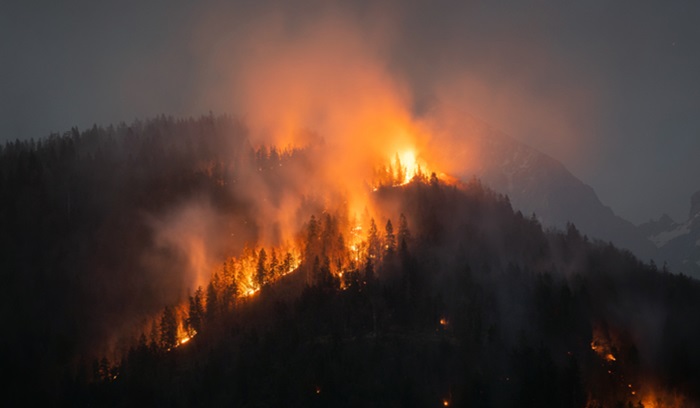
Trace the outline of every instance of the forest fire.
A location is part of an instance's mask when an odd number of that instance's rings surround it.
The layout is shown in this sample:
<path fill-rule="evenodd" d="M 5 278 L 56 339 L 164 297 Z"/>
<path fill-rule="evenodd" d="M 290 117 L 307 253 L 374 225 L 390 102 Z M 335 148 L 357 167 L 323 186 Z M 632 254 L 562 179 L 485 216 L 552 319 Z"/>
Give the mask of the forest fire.
<path fill-rule="evenodd" d="M 252 166 L 270 180 L 262 189 L 267 203 L 259 214 L 240 216 L 227 207 L 215 221 L 226 221 L 228 215 L 255 225 L 252 233 L 214 250 L 206 248 L 215 239 L 203 239 L 192 256 L 202 261 L 186 263 L 185 268 L 206 278 L 194 289 L 189 280 L 183 290 L 188 296 L 151 319 L 151 326 L 145 330 L 128 355 L 129 364 L 114 369 L 105 363 L 100 380 L 118 376 L 123 385 L 145 371 L 138 364 L 161 358 L 190 363 L 210 347 L 219 347 L 228 360 L 206 359 L 235 387 L 249 387 L 243 379 L 257 363 L 257 356 L 275 355 L 268 361 L 283 361 L 288 351 L 295 369 L 304 370 L 310 366 L 351 379 L 363 378 L 365 366 L 357 363 L 347 374 L 333 366 L 339 361 L 325 356 L 338 354 L 342 360 L 362 362 L 357 356 L 366 354 L 367 343 L 383 346 L 388 359 L 379 356 L 378 367 L 407 358 L 408 373 L 415 373 L 418 384 L 426 366 L 450 381 L 455 373 L 463 378 L 486 378 L 471 385 L 477 392 L 472 398 L 488 398 L 482 389 L 505 380 L 504 401 L 521 394 L 545 406 L 569 406 L 610 407 L 618 403 L 660 408 L 684 406 L 684 400 L 668 390 L 668 382 L 654 381 L 627 334 L 614 324 L 591 322 L 593 330 L 581 324 L 581 336 L 562 325 L 559 348 L 511 348 L 498 340 L 498 313 L 492 310 L 499 293 L 494 287 L 512 283 L 487 274 L 498 270 L 501 257 L 510 257 L 537 271 L 530 258 L 517 258 L 532 249 L 524 243 L 540 236 L 539 246 L 547 250 L 552 235 L 546 235 L 533 220 L 514 214 L 506 199 L 490 193 L 477 181 L 450 186 L 439 174 L 426 176 L 427 165 L 418 148 L 393 148 L 379 156 L 392 159 L 370 164 L 360 185 L 357 173 L 349 173 L 338 189 L 327 192 L 325 183 L 307 191 L 304 183 L 276 196 L 294 167 L 291 155 L 299 154 L 303 162 L 325 157 L 321 148 L 278 157 L 273 149 L 253 153 Z M 565 319 L 587 318 L 572 311 L 582 307 L 580 289 L 571 284 L 543 308 L 524 300 L 522 306 L 538 316 L 552 309 L 569 311 Z M 335 387 L 316 389 L 310 379 L 272 370 L 273 380 L 289 384 L 289 390 L 306 389 L 303 397 L 334 401 Z M 471 363 L 448 369 L 450 360 L 467 350 L 475 365 L 486 365 L 497 356 L 509 356 L 502 361 L 507 378 L 471 370 Z M 418 389 L 424 401 L 440 406 L 462 406 L 474 400 L 456 386 L 453 394 Z M 486 229 L 497 236 L 509 234 L 516 238 L 507 249 L 493 251 L 483 236 Z M 542 293 L 531 291 L 530 285 L 517 285 L 508 289 L 524 295 L 519 299 L 541 299 L 557 287 L 547 281 Z M 222 193 L 234 178 L 218 173 L 226 166 L 213 166 L 208 178 L 230 180 L 213 188 Z M 182 235 L 207 236 L 224 224 L 214 221 L 210 228 L 192 232 L 184 228 L 175 230 Z M 436 254 L 438 260 L 446 253 L 461 253 L 444 261 L 426 260 L 426 254 Z M 286 196 L 300 191 L 317 196 L 289 201 Z M 569 350 L 565 364 L 553 357 L 561 350 Z M 395 353 L 428 348 L 430 353 Z M 239 234 L 237 222 L 225 232 Z M 511 274 L 528 279 L 515 267 Z M 196 225 L 202 212 L 190 217 Z M 559 387 L 544 383 L 556 378 Z M 235 341 L 220 340 L 222 333 Z M 559 308 L 563 301 L 574 307 Z M 269 380 L 260 376 L 260 385 Z"/>
<path fill-rule="evenodd" d="M 663 392 L 658 390 L 650 389 L 643 393 L 640 400 L 644 408 L 683 408 L 693 406 L 685 397 L 676 393 Z"/>
<path fill-rule="evenodd" d="M 641 373 L 635 361 L 628 361 L 629 353 L 617 352 L 624 342 L 604 324 L 594 326 L 592 340 L 589 346 L 603 362 L 602 366 L 607 374 L 595 388 L 596 397 L 590 396 L 587 407 L 602 407 L 617 404 L 626 404 L 630 406 L 649 408 L 676 408 L 692 406 L 683 394 L 666 389 L 654 379 L 653 373 Z"/>
<path fill-rule="evenodd" d="M 598 343 L 596 341 L 592 341 L 590 345 L 592 350 L 594 351 L 603 358 L 607 361 L 610 362 L 616 361 L 616 357 L 612 354 L 606 346 Z"/>
<path fill-rule="evenodd" d="M 198 287 L 188 299 L 151 322 L 150 332 L 161 332 L 161 342 L 164 348 L 170 349 L 187 344 L 201 329 L 210 317 L 233 309 L 238 301 L 258 295 L 263 288 L 300 269 L 304 270 L 307 284 L 318 282 L 324 275 L 335 281 L 338 288 L 344 290 L 358 283 L 359 277 L 368 266 L 366 262 L 379 263 L 385 255 L 396 252 L 407 233 L 407 223 L 402 214 L 396 234 L 389 215 L 369 211 L 368 195 L 359 194 L 348 199 L 352 204 L 353 212 L 348 208 L 335 209 L 333 215 L 323 212 L 317 219 L 313 216 L 294 237 L 287 235 L 285 243 L 277 246 L 257 247 L 255 243 L 248 243 L 239 255 L 229 257 L 209 272 L 211 277 L 206 285 Z M 409 147 L 387 156 L 392 158 L 387 165 L 375 167 L 374 177 L 370 184 L 373 188 L 405 186 L 413 181 L 427 182 L 427 166 L 415 149 Z M 275 153 L 273 149 L 262 151 L 261 160 L 272 160 Z M 204 263 L 202 250 L 194 254 L 198 259 L 198 271 Z M 447 328 L 448 322 L 443 318 L 439 321 L 441 328 Z M 271 167 L 263 163 L 257 163 L 255 168 L 262 169 Z M 175 337 L 166 333 L 177 331 Z M 382 220 L 379 224 L 374 219 Z"/>
<path fill-rule="evenodd" d="M 540 29 L 509 41 L 510 30 L 495 32 L 499 48 L 478 46 L 493 25 L 476 22 L 490 11 L 460 15 L 423 5 L 395 9 L 393 1 L 359 6 L 331 1 L 313 10 L 269 4 L 223 7 L 169 12 L 183 23 L 173 39 L 142 40 L 141 54 L 115 81 L 139 102 L 117 101 L 140 117 L 184 92 L 172 112 L 211 112 L 200 118 L 160 117 L 70 131 L 36 142 L 9 142 L 0 147 L 0 221 L 6 255 L 0 259 L 3 270 L 11 271 L 5 304 L 10 325 L 7 372 L 28 382 L 16 397 L 51 389 L 67 400 L 59 405 L 354 406 L 546 406 L 677 408 L 699 399 L 698 306 L 700 283 L 660 272 L 587 229 L 592 227 L 648 245 L 640 230 L 621 221 L 561 161 L 537 151 L 538 145 L 569 152 L 580 165 L 597 140 L 574 143 L 578 135 L 587 135 L 607 91 L 582 84 L 582 92 L 566 87 L 570 62 Z M 473 33 L 420 27 L 422 16 L 478 29 Z M 169 73 L 172 57 L 183 50 L 189 65 Z M 430 46 L 448 38 L 474 39 L 477 43 Z M 557 217 L 585 224 L 559 231 Z M 513 55 L 522 65 L 510 68 L 501 57 Z M 129 82 L 147 78 L 152 90 Z M 92 356 L 106 357 L 91 368 Z M 166 51 L 149 52 L 149 44 Z M 683 59 L 681 47 L 672 56 Z"/>
<path fill-rule="evenodd" d="M 617 360 L 613 352 L 613 347 L 611 344 L 611 340 L 608 332 L 601 327 L 595 327 L 593 333 L 593 338 L 590 344 L 591 349 L 603 359 L 608 362 L 613 362 Z"/>
<path fill-rule="evenodd" d="M 403 181 L 399 184 L 403 185 L 408 184 L 413 178 L 422 174 L 421 167 L 419 163 L 417 162 L 415 152 L 412 150 L 407 150 L 403 152 L 398 154 L 397 164 L 403 167 L 401 174 L 403 175 Z"/>
<path fill-rule="evenodd" d="M 428 175 L 435 174 L 418 155 L 414 149 L 409 148 L 396 153 L 392 159 L 388 160 L 390 164 L 378 167 L 375 171 L 375 175 L 372 188 L 376 191 L 378 187 L 385 186 L 402 186 L 407 184 L 416 179 L 419 179 L 424 181 L 428 179 Z"/>
<path fill-rule="evenodd" d="M 522 224 L 524 232 L 540 228 L 524 218 L 511 219 L 511 206 L 496 195 L 490 196 L 477 181 L 452 188 L 450 180 L 425 160 L 430 155 L 417 147 L 421 143 L 406 142 L 374 156 L 364 172 L 344 171 L 345 177 L 317 183 L 307 167 L 295 174 L 293 155 L 299 155 L 304 167 L 337 165 L 327 176 L 334 179 L 346 165 L 327 157 L 323 148 L 281 153 L 273 148 L 260 148 L 251 160 L 255 177 L 262 177 L 263 204 L 257 191 L 247 196 L 253 204 L 260 204 L 259 213 L 239 218 L 254 225 L 253 233 L 213 251 L 205 248 L 215 240 L 194 240 L 202 245 L 182 247 L 183 253 L 194 247 L 189 268 L 205 278 L 197 288 L 189 287 L 188 297 L 152 319 L 150 330 L 143 330 L 149 352 L 188 356 L 197 354 L 201 344 L 211 343 L 229 322 L 260 325 L 269 330 L 290 330 L 286 326 L 274 327 L 262 311 L 251 324 L 244 317 L 280 298 L 286 301 L 294 296 L 306 297 L 299 308 L 280 308 L 281 316 L 313 316 L 328 303 L 344 313 L 339 319 L 332 308 L 327 308 L 329 321 L 313 335 L 298 333 L 310 344 L 326 347 L 326 329 L 334 328 L 339 344 L 352 344 L 357 339 L 370 338 L 385 341 L 380 337 L 397 333 L 398 342 L 416 335 L 404 332 L 408 326 L 431 332 L 426 339 L 447 338 L 446 352 L 462 347 L 460 341 L 477 342 L 498 335 L 494 326 L 486 330 L 482 319 L 490 320 L 480 298 L 465 297 L 476 304 L 466 312 L 454 293 L 477 293 L 487 287 L 477 265 L 492 262 L 484 254 L 489 253 L 482 237 L 481 217 L 488 218 L 496 232 Z M 569 367 L 573 375 L 563 377 L 557 364 L 543 365 L 544 376 L 561 377 L 570 382 L 563 389 L 575 389 L 580 406 L 588 399 L 590 407 L 613 406 L 618 401 L 652 407 L 676 407 L 681 400 L 649 380 L 636 367 L 629 369 L 629 347 L 617 328 L 603 323 L 594 325 L 582 365 Z M 459 240 L 466 232 L 471 238 L 448 252 L 464 252 L 464 257 L 435 265 L 420 258 L 443 235 Z M 451 290 L 445 305 L 439 296 L 425 296 L 425 285 L 441 274 L 447 283 L 460 282 L 460 290 Z M 443 210 L 442 201 L 461 200 L 459 217 L 466 228 L 451 232 L 454 219 Z M 449 396 L 431 394 L 432 402 L 443 406 L 462 405 L 461 395 Z M 225 166 L 212 166 L 207 176 L 217 180 L 226 179 Z M 311 179 L 284 191 L 288 173 L 295 179 L 308 175 Z M 533 364 L 526 352 L 512 354 L 525 368 Z M 235 347 L 257 347 L 254 342 L 237 342 Z M 571 361 L 582 356 L 574 350 L 568 354 Z M 318 319 L 310 317 L 306 322 L 313 328 Z M 224 191 L 234 180 L 216 186 Z M 465 326 L 464 313 L 474 321 Z M 334 393 L 323 390 L 323 399 Z M 220 227 L 215 222 L 207 233 Z M 387 284 L 387 292 L 376 289 Z M 433 289 L 444 290 L 441 282 Z M 175 231 L 187 237 L 185 229 Z M 497 251 L 493 258 L 505 256 Z M 308 390 L 320 394 L 320 388 Z M 310 194 L 300 199 L 296 194 Z M 452 262 L 463 263 L 458 268 Z"/>

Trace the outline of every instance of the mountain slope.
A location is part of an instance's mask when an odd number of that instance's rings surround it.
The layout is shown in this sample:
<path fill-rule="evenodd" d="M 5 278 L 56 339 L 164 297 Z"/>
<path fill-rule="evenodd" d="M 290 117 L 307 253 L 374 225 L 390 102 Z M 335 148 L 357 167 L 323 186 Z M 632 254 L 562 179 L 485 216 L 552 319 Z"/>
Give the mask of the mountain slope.
<path fill-rule="evenodd" d="M 691 204 L 688 219 L 681 223 L 676 223 L 666 215 L 662 216 L 657 222 L 653 220 L 638 227 L 658 248 L 659 258 L 668 263 L 672 270 L 682 272 L 695 277 L 700 277 L 700 190 L 691 196 Z"/>
<path fill-rule="evenodd" d="M 11 405 L 28 405 L 33 398 L 41 405 L 96 406 L 436 406 L 598 406 L 612 406 L 680 395 L 692 402 L 700 401 L 699 291 L 699 281 L 663 272 L 610 245 L 585 239 L 572 224 L 563 231 L 544 231 L 537 219 L 512 211 L 511 202 L 477 181 L 449 186 L 436 177 L 419 177 L 404 185 L 390 184 L 366 191 L 372 213 L 353 217 L 342 196 L 323 201 L 301 200 L 294 216 L 294 262 L 254 240 L 271 219 L 258 207 L 285 192 L 297 198 L 300 194 L 292 173 L 306 185 L 318 169 L 316 160 L 323 148 L 291 151 L 280 155 L 276 149 L 252 149 L 239 122 L 209 116 L 185 122 L 162 118 L 139 125 L 76 132 L 36 143 L 7 144 L 0 152 L 0 196 L 1 245 L 0 269 L 7 274 L 2 317 L 8 329 L 2 344 L 4 367 L 10 374 L 5 399 Z M 211 279 L 192 295 L 190 278 L 199 248 L 212 252 Z M 91 361 L 110 334 L 124 337 L 122 353 Z M 167 232 L 196 244 L 164 249 L 163 234 Z M 219 156 L 227 148 L 237 148 L 240 154 Z"/>
<path fill-rule="evenodd" d="M 103 377 L 69 395 L 70 400 L 84 398 L 88 405 L 129 406 L 140 403 L 170 406 L 516 406 L 520 407 L 651 406 L 656 400 L 671 406 L 697 407 L 700 378 L 700 355 L 694 344 L 699 337 L 698 315 L 688 311 L 699 304 L 700 282 L 676 275 L 666 274 L 608 245 L 586 241 L 572 226 L 565 232 L 544 232 L 537 221 L 513 212 L 507 200 L 476 182 L 457 188 L 436 183 L 414 182 L 405 186 L 378 189 L 372 200 L 387 211 L 405 213 L 410 227 L 396 253 L 387 245 L 378 258 L 327 280 L 323 277 L 306 286 L 303 279 L 305 260 L 299 270 L 278 282 L 289 287 L 305 285 L 297 299 L 279 297 L 277 282 L 252 298 L 243 298 L 221 320 L 211 320 L 187 346 L 170 351 L 141 343 L 111 377 Z M 342 231 L 328 232 L 327 241 L 333 243 Z M 389 240 L 389 229 L 381 238 Z"/>
<path fill-rule="evenodd" d="M 561 163 L 553 158 L 523 144 L 475 119 L 467 117 L 464 132 L 468 147 L 457 154 L 466 157 L 475 153 L 479 159 L 458 176 L 465 178 L 475 175 L 496 191 L 508 195 L 514 207 L 526 214 L 535 213 L 545 226 L 564 228 L 567 223 L 574 223 L 581 232 L 593 238 L 611 242 L 620 247 L 628 249 L 642 259 L 653 259 L 656 255 L 656 250 L 653 244 L 637 230 L 633 224 L 616 215 L 610 208 L 601 203 L 594 190 L 577 178 Z"/>

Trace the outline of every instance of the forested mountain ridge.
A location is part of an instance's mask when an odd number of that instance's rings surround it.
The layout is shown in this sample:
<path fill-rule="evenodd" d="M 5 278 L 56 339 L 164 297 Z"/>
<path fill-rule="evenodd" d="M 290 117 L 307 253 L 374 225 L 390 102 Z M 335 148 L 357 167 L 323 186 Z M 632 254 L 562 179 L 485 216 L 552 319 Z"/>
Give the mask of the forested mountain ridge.
<path fill-rule="evenodd" d="M 369 227 L 367 242 L 377 239 L 381 249 L 375 257 L 369 257 L 338 274 L 332 265 L 342 256 L 330 248 L 341 235 L 335 226 L 342 224 L 342 215 L 322 214 L 310 218 L 304 235 L 313 261 L 305 257 L 298 269 L 250 298 L 242 297 L 229 308 L 202 322 L 199 334 L 185 345 L 169 351 L 144 339 L 107 376 L 98 378 L 84 398 L 106 404 L 127 405 L 143 401 L 176 405 L 350 406 L 365 405 L 429 406 L 442 404 L 492 406 L 696 406 L 699 356 L 693 345 L 697 332 L 698 282 L 687 277 L 665 273 L 607 244 L 590 242 L 571 225 L 566 232 L 544 232 L 537 221 L 512 212 L 508 201 L 474 181 L 459 188 L 417 180 L 403 187 L 386 187 L 377 191 L 376 200 L 402 212 L 379 231 Z M 226 288 L 224 284 L 216 290 L 207 289 L 201 312 L 191 301 L 187 314 L 208 315 Z"/>
<path fill-rule="evenodd" d="M 265 199 L 277 203 L 283 191 L 291 191 L 289 172 L 306 172 L 320 149 L 252 149 L 242 123 L 230 118 L 210 116 L 182 121 L 163 117 L 129 126 L 74 131 L 39 142 L 9 142 L 0 153 L 0 193 L 2 197 L 2 270 L 8 286 L 1 313 L 9 329 L 2 348 L 8 370 L 16 374 L 9 384 L 9 400 L 20 403 L 31 397 L 73 405 L 414 406 L 454 405 L 501 406 L 695 406 L 700 396 L 700 356 L 695 346 L 700 338 L 700 285 L 693 279 L 663 271 L 607 244 L 591 241 L 570 224 L 564 232 L 543 229 L 536 219 L 512 210 L 509 200 L 475 180 L 450 186 L 436 177 L 417 176 L 409 184 L 379 186 L 370 196 L 377 215 L 356 221 L 343 205 L 304 200 L 292 260 L 283 268 L 285 255 L 275 247 L 248 246 L 260 235 L 258 203 L 241 184 L 265 191 Z M 188 280 L 191 258 L 164 243 L 159 226 L 171 224 L 170 210 L 194 199 L 216 214 L 206 232 L 218 234 L 204 242 L 217 262 L 216 273 L 195 292 Z M 100 359 L 100 343 L 110 341 L 124 329 L 123 356 Z M 129 329 L 146 314 L 160 316 L 151 333 L 134 333 Z M 176 320 L 197 335 L 175 348 Z M 236 273 L 246 264 L 254 271 L 251 283 Z M 199 211 L 194 224 L 205 222 Z"/>

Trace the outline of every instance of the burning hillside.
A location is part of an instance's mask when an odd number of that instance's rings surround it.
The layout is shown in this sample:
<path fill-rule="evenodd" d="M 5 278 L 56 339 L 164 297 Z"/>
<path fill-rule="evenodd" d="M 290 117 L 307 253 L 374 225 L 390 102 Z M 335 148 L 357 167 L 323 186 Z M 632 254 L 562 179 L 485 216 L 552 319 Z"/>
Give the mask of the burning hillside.
<path fill-rule="evenodd" d="M 536 218 L 514 213 L 509 201 L 473 179 L 465 185 L 447 176 L 480 168 L 480 155 L 467 141 L 471 131 L 459 114 L 438 105 L 426 116 L 417 115 L 411 93 L 382 59 L 382 43 L 372 47 L 350 22 L 332 17 L 287 33 L 273 22 L 254 27 L 236 43 L 244 58 L 224 52 L 215 53 L 216 95 L 246 119 L 210 115 L 197 119 L 160 118 L 57 135 L 40 144 L 12 144 L 3 150 L 1 185 L 14 200 L 4 211 L 8 270 L 31 270 L 10 283 L 10 293 L 36 295 L 8 301 L 20 304 L 12 321 L 27 322 L 28 328 L 10 337 L 8 349 L 23 349 L 7 361 L 21 382 L 32 383 L 37 375 L 55 391 L 57 377 L 95 379 L 109 396 L 120 384 L 154 381 L 167 388 L 176 386 L 158 368 L 163 361 L 193 354 L 181 374 L 196 376 L 203 342 L 229 356 L 261 350 L 256 336 L 264 336 L 273 352 L 280 337 L 289 340 L 290 364 L 311 378 L 290 379 L 277 372 L 278 396 L 300 396 L 300 390 L 316 389 L 322 379 L 363 383 L 367 399 L 385 379 L 367 373 L 389 371 L 401 378 L 400 355 L 376 356 L 394 340 L 411 352 L 425 347 L 436 354 L 425 360 L 410 360 L 413 375 L 431 368 L 436 374 L 425 388 L 416 388 L 409 378 L 384 393 L 389 400 L 414 388 L 426 406 L 446 400 L 453 405 L 482 399 L 543 402 L 547 405 L 580 405 L 591 387 L 591 321 L 611 315 L 640 332 L 666 327 L 662 316 L 648 326 L 626 319 L 627 307 L 615 308 L 616 294 L 639 276 L 650 276 L 634 295 L 618 294 L 633 304 L 653 295 L 664 312 L 679 307 L 654 290 L 672 289 L 675 281 L 624 255 L 591 243 L 572 226 L 566 234 L 544 233 Z M 641 362 L 661 371 L 659 384 L 693 388 L 697 364 L 679 368 L 668 362 L 700 360 L 686 343 L 656 335 L 640 356 Z M 324 350 L 330 343 L 345 361 L 352 359 L 359 377 L 348 378 L 322 363 L 308 370 L 302 362 L 317 358 L 313 345 Z M 254 390 L 266 381 L 240 385 L 230 403 L 253 403 Z M 321 384 L 321 398 L 337 398 L 350 392 L 339 385 Z M 565 382 L 557 395 L 545 394 L 543 386 L 553 377 Z M 679 321 L 668 318 L 671 333 L 682 333 L 689 317 L 681 312 Z M 304 330 L 276 325 L 276 315 L 285 315 Z M 90 376 L 84 373 L 85 360 L 97 356 L 100 362 Z M 253 371 L 250 362 L 238 359 L 239 368 L 229 376 Z M 654 355 L 665 344 L 675 344 L 678 354 Z M 285 285 L 296 288 L 283 297 L 275 289 Z M 451 322 L 436 333 L 434 329 L 442 316 Z M 369 353 L 367 339 L 375 339 L 378 349 Z M 232 336 L 231 349 L 219 344 Z M 47 355 L 56 360 L 44 370 Z M 206 392 L 176 384 L 195 394 Z M 605 352 L 621 362 L 620 354 Z M 502 384 L 507 392 L 494 392 Z"/>
<path fill-rule="evenodd" d="M 16 251 L 4 261 L 23 259 L 54 272 L 45 276 L 20 275 L 10 287 L 35 287 L 30 307 L 25 299 L 11 298 L 18 306 L 6 349 L 18 350 L 7 361 L 17 383 L 45 384 L 46 394 L 99 405 L 143 403 L 185 405 L 251 404 L 276 405 L 451 405 L 615 407 L 624 404 L 649 407 L 696 406 L 699 396 L 698 314 L 699 282 L 663 272 L 609 245 L 590 241 L 572 225 L 564 232 L 544 231 L 536 219 L 514 211 L 507 199 L 475 180 L 459 184 L 442 174 L 443 163 L 422 147 L 420 130 L 390 133 L 406 140 L 358 157 L 369 164 L 362 170 L 322 138 L 304 147 L 280 149 L 273 146 L 252 148 L 241 121 L 210 116 L 189 122 L 160 118 L 144 123 L 64 135 L 35 150 L 19 146 L 3 151 L 3 163 L 17 163 L 17 168 L 48 169 L 25 174 L 29 181 L 2 186 L 24 186 L 20 197 L 45 197 L 43 213 L 26 204 L 16 219 L 36 219 L 44 234 L 23 235 L 14 223 L 8 226 L 21 237 L 39 236 L 49 250 L 39 255 L 21 250 L 16 240 L 8 245 Z M 47 164 L 54 153 L 62 165 Z M 36 341 L 35 332 L 54 334 Z"/>
<path fill-rule="evenodd" d="M 2 401 L 11 406 L 270 406 L 695 407 L 700 395 L 700 283 L 580 233 L 571 220 L 584 221 L 595 236 L 629 240 L 644 255 L 644 239 L 635 240 L 635 228 L 614 215 L 589 188 L 553 158 L 521 144 L 464 113 L 473 113 L 579 165 L 599 150 L 589 140 L 601 127 L 616 128 L 599 117 L 613 89 L 601 78 L 585 80 L 577 58 L 555 58 L 575 53 L 550 41 L 551 29 L 528 35 L 527 24 L 490 32 L 492 18 L 506 15 L 466 4 L 462 16 L 432 4 L 394 7 L 394 2 L 213 3 L 205 6 L 152 7 L 131 17 L 150 23 L 157 14 L 167 20 L 167 31 L 147 23 L 149 35 L 104 32 L 93 39 L 69 28 L 69 63 L 41 79 L 33 69 L 9 70 L 32 78 L 32 86 L 12 86 L 10 114 L 37 112 L 47 121 L 83 116 L 69 106 L 47 104 L 44 97 L 23 97 L 21 90 L 49 85 L 66 73 L 93 71 L 90 81 L 47 87 L 48 94 L 84 97 L 84 114 L 103 112 L 93 119 L 147 114 L 171 105 L 175 113 L 211 112 L 198 118 L 158 117 L 53 134 L 44 139 L 8 142 L 0 148 L 0 269 L 3 274 L 3 369 L 8 373 Z M 25 35 L 14 62 L 39 66 L 34 46 L 51 36 Z M 88 25 L 123 28 L 126 24 L 99 24 L 103 8 L 81 7 Z M 120 107 L 92 109 L 99 93 Z M 424 14 L 438 24 L 427 31 L 420 29 Z M 674 61 L 688 48 L 673 41 Z M 212 110 L 241 116 L 215 115 Z"/>
<path fill-rule="evenodd" d="M 323 148 L 298 149 L 280 156 L 274 148 L 255 153 L 255 171 L 266 186 L 276 186 L 279 196 L 268 196 L 272 205 L 265 210 L 273 226 L 258 225 L 258 239 L 246 242 L 237 256 L 228 255 L 212 265 L 210 281 L 191 292 L 188 298 L 158 315 L 127 354 L 126 364 L 116 364 L 95 377 L 106 398 L 117 398 L 110 389 L 140 387 L 149 369 L 142 361 L 170 361 L 178 367 L 177 376 L 194 382 L 194 388 L 166 375 L 153 385 L 158 396 L 175 386 L 184 387 L 190 398 L 205 398 L 197 389 L 224 381 L 234 385 L 227 401 L 279 404 L 285 397 L 302 404 L 336 404 L 352 394 L 360 401 L 392 401 L 403 398 L 399 378 L 413 386 L 405 398 L 431 405 L 449 405 L 488 401 L 493 405 L 611 407 L 626 404 L 648 407 L 696 406 L 691 373 L 678 378 L 677 359 L 661 360 L 639 334 L 646 327 L 616 312 L 615 302 L 663 299 L 663 292 L 679 280 L 608 246 L 591 243 L 571 226 L 566 233 L 544 232 L 536 220 L 513 212 L 508 200 L 475 181 L 458 185 L 436 174 L 436 166 L 409 149 L 384 155 L 389 159 L 374 168 L 373 179 L 363 181 L 364 189 L 353 197 L 348 189 L 321 195 L 311 187 L 304 199 L 291 202 L 280 180 L 289 172 L 317 164 L 313 155 L 323 155 Z M 231 364 L 222 376 L 198 383 L 199 370 L 190 367 L 202 361 L 204 349 L 227 357 L 205 364 L 214 371 Z M 615 294 L 623 287 L 634 291 L 634 296 Z M 421 367 L 436 373 L 425 382 Z M 675 310 L 674 303 L 663 303 L 665 310 Z M 356 185 L 348 176 L 340 185 Z M 400 370 L 394 360 L 410 368 Z M 376 346 L 383 354 L 371 354 Z M 290 370 L 274 370 L 280 364 Z M 388 389 L 376 385 L 388 381 Z M 223 177 L 223 188 L 231 179 Z"/>
<path fill-rule="evenodd" d="M 199 332 L 205 315 L 217 315 L 231 313 L 237 302 L 252 296 L 289 274 L 298 271 L 309 286 L 327 280 L 343 290 L 365 280 L 366 269 L 388 257 L 396 256 L 400 249 L 408 245 L 409 235 L 407 218 L 402 214 L 392 222 L 391 215 L 376 205 L 371 196 L 380 189 L 405 186 L 411 183 L 438 183 L 439 178 L 434 172 L 428 177 L 429 166 L 419 160 L 413 150 L 406 150 L 385 165 L 376 167 L 374 178 L 363 183 L 368 188 L 358 197 L 348 197 L 345 192 L 336 202 L 332 201 L 333 196 L 315 197 L 314 204 L 293 209 L 295 213 L 311 213 L 310 218 L 303 223 L 297 222 L 300 226 L 296 234 L 283 236 L 278 230 L 273 240 L 281 244 L 266 247 L 255 241 L 246 242 L 241 253 L 214 263 L 210 273 L 202 273 L 204 249 L 193 251 L 189 245 L 184 248 L 189 250 L 190 262 L 199 276 L 210 275 L 210 281 L 189 290 L 195 293 L 175 308 L 174 317 L 157 315 L 144 326 L 144 333 L 162 331 L 165 320 L 174 318 L 177 335 L 162 343 L 168 349 L 183 344 Z M 273 148 L 269 154 L 256 153 L 257 161 L 270 162 L 257 169 L 262 173 L 264 168 L 279 169 L 284 163 Z M 261 232 L 280 228 L 260 225 Z M 354 208 L 363 211 L 353 211 L 347 203 L 353 203 Z M 283 213 L 272 214 L 282 220 Z M 260 240 L 269 242 L 270 238 L 263 236 Z M 226 187 L 226 181 L 220 180 L 221 186 Z"/>

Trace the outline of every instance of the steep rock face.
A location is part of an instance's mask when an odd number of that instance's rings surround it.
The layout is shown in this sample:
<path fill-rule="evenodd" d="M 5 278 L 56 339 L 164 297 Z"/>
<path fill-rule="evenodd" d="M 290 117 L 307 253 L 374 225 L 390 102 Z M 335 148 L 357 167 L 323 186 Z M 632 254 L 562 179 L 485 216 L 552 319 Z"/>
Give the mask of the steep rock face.
<path fill-rule="evenodd" d="M 691 202 L 688 220 L 681 223 L 673 223 L 664 227 L 664 216 L 658 221 L 651 221 L 640 226 L 640 230 L 659 248 L 659 258 L 668 263 L 672 270 L 682 272 L 689 275 L 700 278 L 700 190 L 691 196 Z M 648 225 L 655 225 L 661 227 L 656 229 L 650 229 Z"/>
<path fill-rule="evenodd" d="M 474 164 L 457 176 L 464 178 L 476 176 L 497 191 L 508 195 L 514 207 L 527 215 L 534 213 L 546 227 L 564 228 L 568 222 L 574 223 L 581 232 L 593 238 L 612 242 L 619 247 L 627 249 L 645 261 L 657 257 L 656 248 L 633 224 L 616 215 L 610 208 L 601 203 L 594 190 L 568 171 L 565 166 L 553 158 L 525 145 L 473 118 L 468 118 L 465 133 L 467 148 L 463 151 L 454 153 L 464 155 L 466 163 L 468 157 L 478 157 Z"/>

